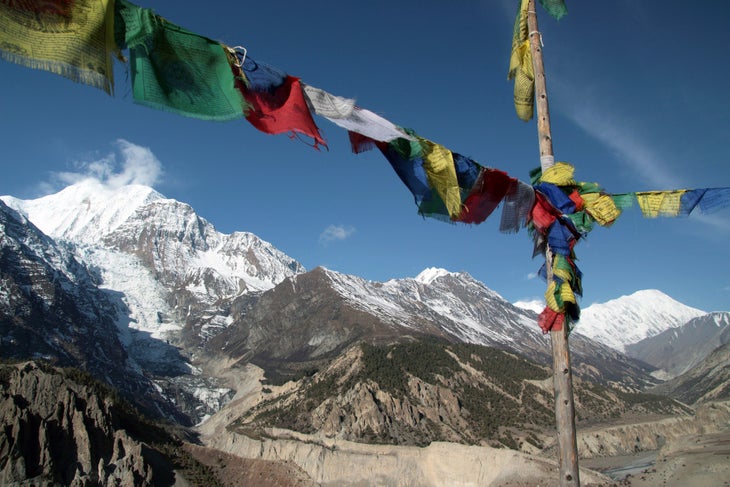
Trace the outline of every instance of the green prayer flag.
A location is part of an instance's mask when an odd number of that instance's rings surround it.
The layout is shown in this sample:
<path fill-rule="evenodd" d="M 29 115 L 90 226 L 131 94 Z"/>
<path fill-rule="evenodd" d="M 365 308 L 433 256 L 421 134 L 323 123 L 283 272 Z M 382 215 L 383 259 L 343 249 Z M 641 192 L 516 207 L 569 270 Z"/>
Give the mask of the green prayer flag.
<path fill-rule="evenodd" d="M 564 0 L 540 0 L 540 3 L 545 10 L 552 16 L 558 20 L 567 14 L 567 8 L 565 4 Z"/>
<path fill-rule="evenodd" d="M 240 91 L 236 89 L 234 75 L 226 50 L 221 44 L 177 26 L 157 15 L 151 10 L 138 7 L 124 0 L 117 0 L 117 21 L 123 23 L 117 30 L 118 36 L 124 35 L 123 43 L 129 49 L 134 101 L 140 104 L 200 119 L 223 121 L 243 117 L 247 106 Z"/>

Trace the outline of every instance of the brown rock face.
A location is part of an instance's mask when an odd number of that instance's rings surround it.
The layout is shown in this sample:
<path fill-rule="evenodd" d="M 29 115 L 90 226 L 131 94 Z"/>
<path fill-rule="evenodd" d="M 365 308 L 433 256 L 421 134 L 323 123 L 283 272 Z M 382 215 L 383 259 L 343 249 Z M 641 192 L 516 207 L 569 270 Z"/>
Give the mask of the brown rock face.
<path fill-rule="evenodd" d="M 82 385 L 65 377 L 62 373 L 48 367 L 44 367 L 31 363 L 0 367 L 0 484 L 7 485 L 31 480 L 43 485 L 85 486 L 90 485 L 117 485 L 126 486 L 171 484 L 174 480 L 173 471 L 161 454 L 120 427 L 124 420 L 124 415 L 115 402 L 96 393 L 93 385 Z"/>

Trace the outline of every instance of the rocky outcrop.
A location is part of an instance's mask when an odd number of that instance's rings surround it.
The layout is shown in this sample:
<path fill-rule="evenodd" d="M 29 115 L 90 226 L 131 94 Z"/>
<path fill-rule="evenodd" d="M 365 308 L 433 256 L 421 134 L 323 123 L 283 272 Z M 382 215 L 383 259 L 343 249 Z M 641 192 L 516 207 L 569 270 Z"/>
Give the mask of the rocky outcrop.
<path fill-rule="evenodd" d="M 149 444 L 134 437 L 132 431 L 121 427 L 125 422 L 125 414 L 114 400 L 98 394 L 92 385 L 83 385 L 69 379 L 55 369 L 30 362 L 0 368 L 0 485 L 19 485 L 30 480 L 35 485 L 85 486 L 90 485 L 117 486 L 168 485 L 174 484 L 174 474 L 169 461 Z"/>

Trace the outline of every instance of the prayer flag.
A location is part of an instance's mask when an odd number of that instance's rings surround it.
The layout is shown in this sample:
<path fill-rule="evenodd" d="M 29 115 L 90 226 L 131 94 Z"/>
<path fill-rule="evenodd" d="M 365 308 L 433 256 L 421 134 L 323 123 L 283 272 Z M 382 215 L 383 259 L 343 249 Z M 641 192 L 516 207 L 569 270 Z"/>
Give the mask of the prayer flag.
<path fill-rule="evenodd" d="M 500 226 L 500 231 L 504 233 L 515 233 L 525 226 L 529 217 L 529 213 L 533 206 L 535 201 L 535 191 L 532 186 L 525 183 L 520 180 L 514 179 L 510 188 L 504 197 Z"/>
<path fill-rule="evenodd" d="M 268 92 L 272 92 L 284 83 L 287 73 L 277 68 L 267 64 L 255 61 L 251 56 L 247 55 L 242 64 L 242 69 L 245 75 L 247 84 L 246 88 L 253 91 Z"/>
<path fill-rule="evenodd" d="M 452 152 L 441 145 L 432 142 L 425 139 L 421 139 L 423 151 L 424 168 L 426 172 L 430 187 L 436 191 L 446 206 L 449 217 L 453 220 L 457 219 L 461 211 L 461 194 L 459 188 Z"/>
<path fill-rule="evenodd" d="M 319 130 L 314 121 L 304 96 L 299 78 L 287 75 L 283 83 L 272 92 L 262 91 L 245 90 L 243 94 L 251 108 L 246 117 L 252 125 L 263 132 L 270 134 L 276 134 L 288 132 L 305 134 L 315 140 L 313 147 L 317 148 L 320 144 L 326 147 L 326 143 L 320 134 Z"/>
<path fill-rule="evenodd" d="M 672 217 L 689 215 L 695 208 L 699 208 L 701 212 L 707 213 L 730 205 L 730 188 L 706 188 L 702 189 L 640 192 L 633 193 L 644 216 L 649 217 L 667 216 Z"/>
<path fill-rule="evenodd" d="M 339 126 L 347 130 L 364 136 L 375 141 L 382 142 L 389 142 L 401 138 L 408 140 L 414 140 L 412 136 L 408 135 L 405 131 L 391 122 L 368 110 L 355 106 L 349 115 L 345 117 L 334 117 L 324 116 L 329 120 Z M 354 146 L 352 150 L 358 151 Z"/>
<path fill-rule="evenodd" d="M 548 307 L 545 307 L 538 317 L 538 324 L 543 331 L 543 333 L 547 333 L 551 331 L 562 331 L 565 320 L 565 314 L 557 312 Z"/>
<path fill-rule="evenodd" d="M 460 220 L 465 223 L 471 223 L 478 224 L 486 220 L 493 212 L 502 201 L 509 190 L 516 185 L 516 180 L 507 175 L 507 173 L 495 169 L 483 168 L 480 172 L 478 178 L 464 202 L 463 208 Z"/>
<path fill-rule="evenodd" d="M 730 188 L 708 188 L 703 193 L 699 200 L 698 204 L 701 211 L 707 213 L 730 206 Z"/>
<path fill-rule="evenodd" d="M 330 94 L 323 90 L 301 83 L 306 101 L 313 112 L 318 115 L 329 118 L 346 118 L 351 114 L 355 107 L 355 100 L 341 97 Z"/>
<path fill-rule="evenodd" d="M 111 56 L 115 49 L 113 21 L 114 15 L 113 2 L 109 0 L 46 0 L 42 2 L 14 1 L 0 1 L 0 58 L 31 68 L 45 70 L 85 84 L 99 88 L 110 94 L 113 90 L 113 72 Z"/>
<path fill-rule="evenodd" d="M 533 117 L 534 107 L 534 70 L 528 32 L 527 18 L 528 0 L 521 0 L 514 26 L 512 45 L 508 74 L 508 80 L 515 79 L 514 90 L 514 101 L 516 113 L 521 120 L 528 121 Z"/>
<path fill-rule="evenodd" d="M 682 189 L 677 191 L 663 191 L 641 192 L 636 193 L 636 198 L 644 216 L 649 217 L 656 217 L 660 215 L 665 216 L 679 216 L 681 196 L 684 192 Z"/>
<path fill-rule="evenodd" d="M 545 10 L 552 16 L 558 20 L 560 20 L 563 16 L 567 14 L 567 8 L 565 4 L 564 0 L 540 0 L 540 3 Z"/>
<path fill-rule="evenodd" d="M 617 207 L 613 198 L 607 194 L 599 193 L 585 193 L 581 195 L 585 204 L 585 211 L 596 221 L 603 226 L 607 226 L 613 223 L 620 215 L 622 211 Z"/>
<path fill-rule="evenodd" d="M 117 0 L 117 20 L 122 22 L 124 43 L 129 48 L 133 96 L 137 103 L 154 108 L 171 111 L 183 115 L 206 120 L 229 120 L 244 116 L 246 106 L 236 84 L 226 50 L 221 44 L 186 30 L 165 20 L 149 9 L 143 9 L 123 0 Z"/>
<path fill-rule="evenodd" d="M 423 158 L 418 156 L 411 157 L 405 156 L 392 144 L 376 142 L 377 146 L 389 162 L 396 173 L 413 195 L 415 202 L 419 209 L 419 213 L 425 216 L 429 216 L 440 215 L 444 216 L 448 215 L 446 208 L 443 202 L 431 188 L 425 168 Z"/>
<path fill-rule="evenodd" d="M 577 184 L 573 178 L 574 174 L 574 166 L 565 162 L 556 162 L 556 163 L 542 172 L 540 180 L 545 183 L 550 183 L 559 186 L 574 186 Z"/>

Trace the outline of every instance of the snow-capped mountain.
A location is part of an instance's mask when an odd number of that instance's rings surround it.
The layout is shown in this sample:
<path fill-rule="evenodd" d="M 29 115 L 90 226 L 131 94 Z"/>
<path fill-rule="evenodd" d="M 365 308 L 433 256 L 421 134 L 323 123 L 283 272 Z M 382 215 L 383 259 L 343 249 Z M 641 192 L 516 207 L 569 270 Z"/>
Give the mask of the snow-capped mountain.
<path fill-rule="evenodd" d="M 283 372 L 291 362 L 301 371 L 319 361 L 331 359 L 356 341 L 385 342 L 432 337 L 498 347 L 550 364 L 549 340 L 536 325 L 536 312 L 516 307 L 470 275 L 431 267 L 413 278 L 375 282 L 321 268 L 306 273 L 299 263 L 251 233 L 222 234 L 186 204 L 166 198 L 149 187 L 129 186 L 113 189 L 90 179 L 38 200 L 3 199 L 21 215 L 48 235 L 44 245 L 61 247 L 95 278 L 93 289 L 112 299 L 117 311 L 104 314 L 115 326 L 118 340 L 133 365 L 153 378 L 162 392 L 195 421 L 216 410 L 233 392 L 202 372 L 207 359 L 254 361 L 271 373 Z M 653 380 L 643 366 L 587 337 L 576 334 L 571 339 L 576 374 L 605 382 L 619 381 L 636 389 Z M 665 304 L 659 293 L 652 292 L 636 302 L 617 300 L 619 305 L 603 305 L 615 316 L 632 316 L 646 330 L 664 330 L 666 321 L 683 322 L 678 315 L 679 303 Z M 3 248 L 10 255 L 17 252 L 11 244 Z M 590 307 L 583 316 L 590 318 Z"/>
<path fill-rule="evenodd" d="M 90 178 L 56 193 L 33 201 L 7 197 L 0 198 L 44 233 L 48 244 L 63 247 L 96 276 L 98 288 L 114 298 L 121 312 L 106 315 L 115 321 L 118 337 L 133 362 L 153 377 L 169 397 L 199 411 L 199 416 L 217 408 L 230 391 L 203 377 L 190 361 L 196 346 L 231 324 L 231 301 L 245 295 L 251 296 L 260 294 L 285 278 L 305 270 L 300 264 L 268 243 L 249 233 L 222 234 L 194 212 L 190 206 L 164 197 L 149 187 L 134 185 L 113 189 Z"/>
<path fill-rule="evenodd" d="M 287 277 L 304 270 L 300 264 L 253 234 L 240 232 L 225 234 L 216 231 L 210 223 L 197 215 L 189 205 L 166 198 L 151 188 L 139 185 L 131 185 L 113 189 L 93 179 L 89 179 L 68 187 L 57 193 L 34 200 L 21 200 L 6 196 L 1 199 L 25 216 L 46 234 L 55 239 L 73 244 L 82 258 L 102 274 L 102 286 L 122 293 L 131 313 L 130 328 L 147 332 L 158 338 L 185 326 L 187 320 L 174 320 L 176 308 L 186 307 L 181 316 L 206 316 L 207 326 L 226 326 L 227 315 L 212 304 L 245 293 L 265 291 Z"/>
<path fill-rule="evenodd" d="M 574 332 L 591 338 L 624 353 L 627 345 L 633 344 L 671 328 L 676 328 L 683 325 L 692 319 L 707 314 L 706 312 L 683 304 L 657 290 L 644 290 L 603 303 L 594 304 L 582 310 L 580 319 Z"/>

